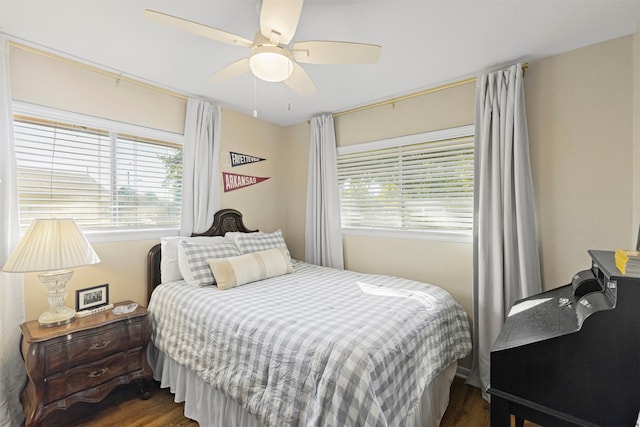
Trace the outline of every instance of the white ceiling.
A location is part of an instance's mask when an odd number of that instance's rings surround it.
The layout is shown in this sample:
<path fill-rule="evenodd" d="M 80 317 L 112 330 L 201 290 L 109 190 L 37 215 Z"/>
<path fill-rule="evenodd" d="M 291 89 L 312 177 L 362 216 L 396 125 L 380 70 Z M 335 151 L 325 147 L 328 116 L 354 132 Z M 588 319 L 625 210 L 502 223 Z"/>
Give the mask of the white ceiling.
<path fill-rule="evenodd" d="M 149 8 L 189 19 L 252 39 L 260 23 L 256 0 L 175 0 L 157 1 L 135 0 L 0 0 L 0 31 L 14 40 L 193 96 L 210 99 L 226 107 L 251 115 L 255 104 L 261 119 L 284 125 L 296 124 L 322 112 L 337 112 L 468 77 L 520 61 L 528 61 L 632 33 L 640 21 L 640 1 L 590 0 L 541 1 L 537 0 L 466 1 L 396 0 L 306 0 L 293 42 L 304 40 L 339 40 L 378 44 L 382 46 L 380 63 L 372 65 L 303 65 L 318 87 L 318 95 L 302 99 L 282 84 L 257 81 L 254 94 L 254 78 L 249 74 L 224 83 L 211 84 L 206 81 L 215 71 L 247 55 L 248 49 L 223 44 L 145 20 L 143 10 Z"/>

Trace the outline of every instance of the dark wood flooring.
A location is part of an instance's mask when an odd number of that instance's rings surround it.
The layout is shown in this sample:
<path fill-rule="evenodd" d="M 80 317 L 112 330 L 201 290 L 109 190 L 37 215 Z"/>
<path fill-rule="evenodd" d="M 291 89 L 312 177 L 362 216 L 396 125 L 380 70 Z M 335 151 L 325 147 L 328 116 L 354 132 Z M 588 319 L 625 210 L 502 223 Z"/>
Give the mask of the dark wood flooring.
<path fill-rule="evenodd" d="M 150 393 L 151 397 L 147 400 L 140 400 L 138 392 L 138 387 L 132 384 L 115 388 L 106 399 L 97 404 L 77 403 L 65 411 L 56 411 L 50 414 L 43 422 L 44 427 L 119 427 L 123 426 L 132 427 L 177 427 L 186 426 L 195 427 L 199 424 L 183 416 L 184 404 L 174 402 L 172 394 L 166 389 L 160 389 L 158 383 L 153 382 L 150 387 Z M 466 385 L 462 379 L 455 378 L 451 390 L 450 404 L 441 423 L 441 427 L 489 427 L 489 404 L 483 400 L 479 389 Z M 532 427 L 537 425 L 525 421 L 525 426 Z"/>

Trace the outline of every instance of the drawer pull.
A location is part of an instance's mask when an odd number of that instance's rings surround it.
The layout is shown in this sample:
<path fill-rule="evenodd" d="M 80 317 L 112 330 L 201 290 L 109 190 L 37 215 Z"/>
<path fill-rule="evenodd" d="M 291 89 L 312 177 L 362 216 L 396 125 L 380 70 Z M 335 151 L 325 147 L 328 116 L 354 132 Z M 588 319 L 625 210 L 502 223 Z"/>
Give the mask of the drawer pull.
<path fill-rule="evenodd" d="M 102 369 L 94 371 L 89 372 L 88 374 L 88 378 L 96 378 L 101 376 L 105 374 L 109 369 L 107 368 L 102 368 Z"/>
<path fill-rule="evenodd" d="M 88 350 L 99 350 L 104 348 L 108 346 L 111 342 L 112 341 L 107 340 L 97 343 L 95 343 L 89 346 Z"/>

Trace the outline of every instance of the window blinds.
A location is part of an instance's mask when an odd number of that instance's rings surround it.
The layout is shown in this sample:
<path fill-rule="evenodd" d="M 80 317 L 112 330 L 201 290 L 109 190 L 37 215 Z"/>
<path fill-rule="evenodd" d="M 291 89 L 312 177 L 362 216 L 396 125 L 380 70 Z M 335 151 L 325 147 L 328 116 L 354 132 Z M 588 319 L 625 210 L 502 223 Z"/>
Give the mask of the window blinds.
<path fill-rule="evenodd" d="M 107 230 L 112 229 L 174 227 L 179 225 L 181 197 L 180 188 L 181 146 L 87 127 L 20 116 L 14 118 L 14 130 L 16 150 L 21 227 L 26 228 L 35 218 L 50 217 L 72 217 L 83 230 Z"/>
<path fill-rule="evenodd" d="M 474 144 L 470 126 L 448 134 L 455 136 L 440 140 L 441 135 L 415 135 L 410 137 L 359 145 L 355 147 L 345 147 L 338 150 L 338 177 L 341 200 L 342 224 L 344 228 L 360 229 L 450 232 L 468 234 L 472 231 L 473 213 L 473 180 Z"/>

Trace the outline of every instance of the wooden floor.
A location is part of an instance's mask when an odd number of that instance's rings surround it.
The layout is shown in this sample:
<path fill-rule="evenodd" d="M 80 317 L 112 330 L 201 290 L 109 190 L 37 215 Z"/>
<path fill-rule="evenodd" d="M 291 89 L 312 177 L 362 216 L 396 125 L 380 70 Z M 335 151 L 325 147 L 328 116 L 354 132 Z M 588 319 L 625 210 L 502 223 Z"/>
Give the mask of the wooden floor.
<path fill-rule="evenodd" d="M 490 406 L 488 402 L 483 399 L 480 389 L 466 385 L 463 379 L 456 377 L 451 387 L 451 393 L 449 405 L 441 422 L 441 427 L 488 427 L 490 424 Z M 524 427 L 541 427 L 536 424 L 525 420 Z M 512 416 L 511 425 L 515 426 L 515 421 Z"/>
<path fill-rule="evenodd" d="M 183 404 L 174 403 L 172 394 L 166 389 L 160 389 L 155 381 L 150 388 L 151 397 L 147 400 L 141 400 L 138 395 L 138 387 L 134 385 L 117 387 L 103 402 L 97 404 L 77 403 L 65 411 L 56 411 L 50 414 L 43 422 L 44 427 L 64 427 L 68 426 L 83 427 L 114 427 L 119 426 L 136 427 L 199 426 L 196 422 L 185 418 L 183 414 L 184 408 Z M 462 379 L 456 378 L 452 385 L 450 403 L 442 421 L 441 427 L 489 427 L 489 404 L 482 399 L 479 389 L 466 385 Z M 532 427 L 537 425 L 525 421 L 525 426 Z"/>

